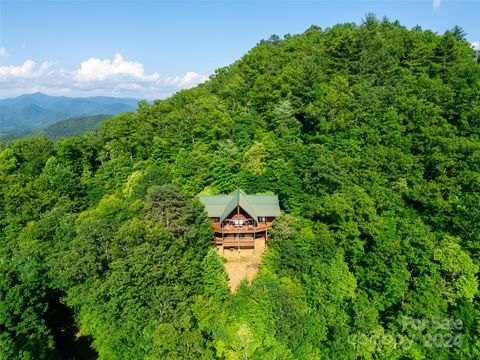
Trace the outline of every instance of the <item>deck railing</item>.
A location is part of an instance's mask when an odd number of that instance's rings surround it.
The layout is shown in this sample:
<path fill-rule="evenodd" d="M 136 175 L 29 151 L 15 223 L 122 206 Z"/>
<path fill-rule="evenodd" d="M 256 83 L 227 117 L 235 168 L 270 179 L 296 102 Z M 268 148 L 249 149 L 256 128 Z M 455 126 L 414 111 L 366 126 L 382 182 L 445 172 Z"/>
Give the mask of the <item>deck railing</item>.
<path fill-rule="evenodd" d="M 217 232 L 222 232 L 222 229 L 224 234 L 247 233 L 261 232 L 265 231 L 270 228 L 269 224 L 259 224 L 255 226 L 253 225 L 224 225 L 223 230 L 220 223 L 214 223 L 213 225 L 213 229 Z"/>

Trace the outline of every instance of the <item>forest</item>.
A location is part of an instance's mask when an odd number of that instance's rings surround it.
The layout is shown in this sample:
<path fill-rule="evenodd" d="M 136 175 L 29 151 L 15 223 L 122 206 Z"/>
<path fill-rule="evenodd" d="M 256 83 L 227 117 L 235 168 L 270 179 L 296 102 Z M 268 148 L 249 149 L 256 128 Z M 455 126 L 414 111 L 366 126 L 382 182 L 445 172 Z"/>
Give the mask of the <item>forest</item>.
<path fill-rule="evenodd" d="M 259 43 L 235 63 L 216 71 L 207 82 L 166 99 L 139 103 L 136 112 L 117 115 L 105 121 L 97 131 L 53 141 L 41 137 L 0 143 L 0 359 L 429 359 L 480 359 L 480 312 L 478 282 L 480 251 L 480 61 L 459 26 L 439 34 L 368 14 L 360 24 L 341 24 L 325 29 L 315 26 L 298 35 L 273 36 Z M 223 264 L 212 243 L 213 232 L 197 195 L 228 193 L 238 187 L 250 194 L 266 193 L 279 195 L 282 212 L 272 228 L 271 242 L 252 284 L 244 282 L 231 294 Z"/>

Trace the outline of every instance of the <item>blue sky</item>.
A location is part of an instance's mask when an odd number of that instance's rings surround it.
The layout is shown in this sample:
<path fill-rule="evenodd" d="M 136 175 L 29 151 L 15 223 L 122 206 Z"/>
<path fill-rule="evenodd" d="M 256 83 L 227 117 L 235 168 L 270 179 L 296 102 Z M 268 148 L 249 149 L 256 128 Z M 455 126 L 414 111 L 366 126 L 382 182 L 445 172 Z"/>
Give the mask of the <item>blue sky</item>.
<path fill-rule="evenodd" d="M 300 33 L 313 24 L 323 28 L 342 22 L 360 22 L 366 13 L 373 12 L 380 18 L 384 16 L 399 21 L 409 28 L 416 25 L 441 33 L 457 24 L 464 29 L 470 42 L 480 42 L 480 1 L 427 0 L 423 1 L 235 1 L 178 1 L 174 2 L 162 1 L 8 1 L 0 0 L 0 97 L 11 97 L 24 93 L 40 91 L 55 95 L 82 96 L 96 94 L 145 98 L 162 98 L 182 88 L 191 87 L 202 81 L 217 68 L 228 65 L 238 59 L 261 39 L 267 38 L 272 34 Z"/>

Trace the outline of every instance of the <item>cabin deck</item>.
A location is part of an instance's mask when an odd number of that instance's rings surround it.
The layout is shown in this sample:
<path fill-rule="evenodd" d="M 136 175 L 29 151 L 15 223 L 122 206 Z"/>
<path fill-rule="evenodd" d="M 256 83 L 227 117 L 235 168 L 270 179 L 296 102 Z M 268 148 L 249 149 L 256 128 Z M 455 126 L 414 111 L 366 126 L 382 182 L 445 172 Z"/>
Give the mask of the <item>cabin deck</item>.
<path fill-rule="evenodd" d="M 235 234 L 242 233 L 240 234 L 249 233 L 259 233 L 267 231 L 271 228 L 271 223 L 261 224 L 256 225 L 258 226 L 248 225 L 242 225 L 238 226 L 232 225 L 225 225 L 222 230 L 221 223 L 213 223 L 212 225 L 215 232 L 220 233 L 229 234 Z"/>

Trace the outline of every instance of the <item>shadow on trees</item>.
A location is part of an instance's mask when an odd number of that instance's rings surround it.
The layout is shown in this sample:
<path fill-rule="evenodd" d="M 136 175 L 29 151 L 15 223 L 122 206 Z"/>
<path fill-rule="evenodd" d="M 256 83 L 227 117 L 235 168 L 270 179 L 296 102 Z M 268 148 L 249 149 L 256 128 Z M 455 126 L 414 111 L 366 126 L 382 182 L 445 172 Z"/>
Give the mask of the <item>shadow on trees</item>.
<path fill-rule="evenodd" d="M 47 316 L 47 325 L 51 330 L 55 341 L 56 355 L 58 359 L 79 360 L 84 360 L 97 359 L 98 355 L 91 345 L 92 341 L 91 337 L 80 334 L 75 322 L 74 314 L 73 310 L 61 302 L 61 293 L 56 293 L 51 296 L 49 303 L 49 312 Z"/>

